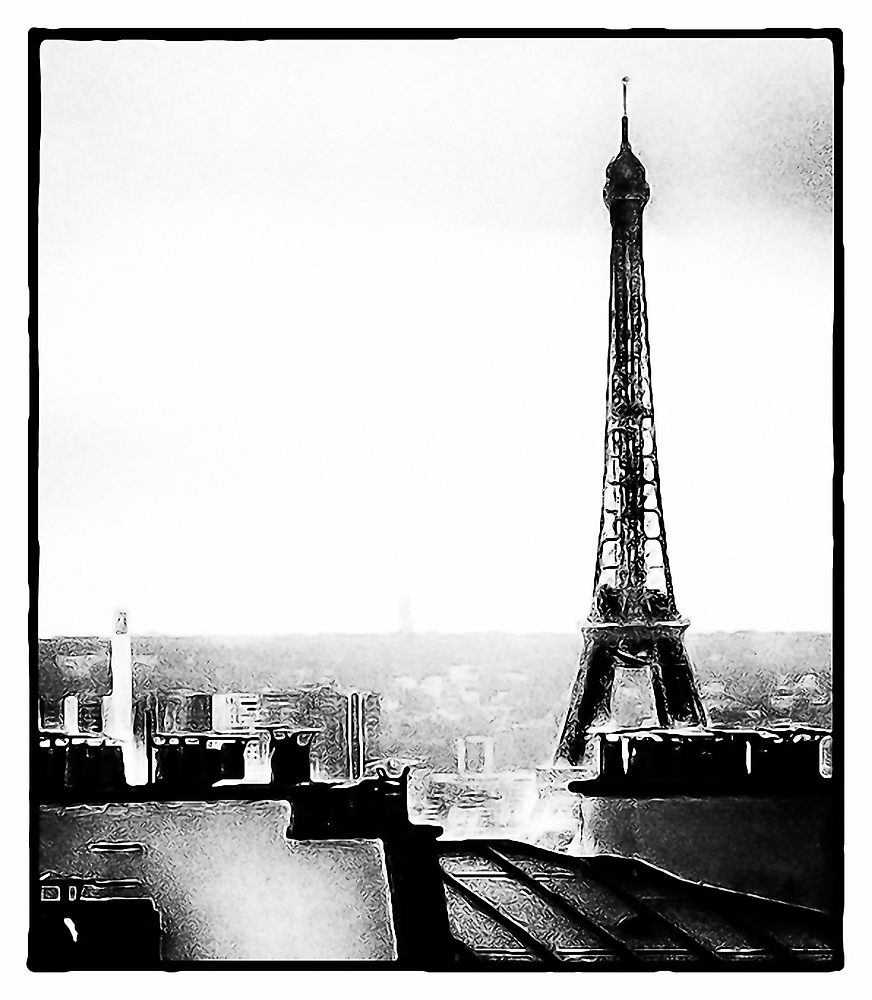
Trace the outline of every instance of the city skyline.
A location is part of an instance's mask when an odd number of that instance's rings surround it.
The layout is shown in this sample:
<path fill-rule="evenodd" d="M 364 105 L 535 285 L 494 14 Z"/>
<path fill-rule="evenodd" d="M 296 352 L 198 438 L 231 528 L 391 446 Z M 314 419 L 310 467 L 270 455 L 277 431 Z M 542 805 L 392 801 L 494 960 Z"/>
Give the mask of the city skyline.
<path fill-rule="evenodd" d="M 825 40 L 502 40 L 404 43 L 44 43 L 40 277 L 40 634 L 104 634 L 116 606 L 131 610 L 133 631 L 181 635 L 396 631 L 406 606 L 418 631 L 569 632 L 588 613 L 601 485 L 608 291 L 608 217 L 600 199 L 605 168 L 620 141 L 620 76 L 630 75 L 630 128 L 652 184 L 645 251 L 664 502 L 678 601 L 695 629 L 830 630 L 832 231 L 826 142 L 832 116 L 831 49 Z M 683 57 L 664 65 L 664 48 Z"/>

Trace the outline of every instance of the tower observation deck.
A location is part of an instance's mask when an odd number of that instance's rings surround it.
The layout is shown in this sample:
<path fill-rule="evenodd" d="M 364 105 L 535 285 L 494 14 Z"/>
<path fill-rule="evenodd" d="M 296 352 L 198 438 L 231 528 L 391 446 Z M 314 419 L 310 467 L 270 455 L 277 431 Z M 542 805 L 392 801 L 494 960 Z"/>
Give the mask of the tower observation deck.
<path fill-rule="evenodd" d="M 557 756 L 559 762 L 579 765 L 591 729 L 609 728 L 616 668 L 628 668 L 648 672 L 659 726 L 671 728 L 704 724 L 704 713 L 683 639 L 688 623 L 677 610 L 667 552 L 655 434 L 643 261 L 642 214 L 651 194 L 643 165 L 633 151 L 629 139 L 625 81 L 621 147 L 607 167 L 604 197 L 612 228 L 610 314 L 603 496 L 591 614 L 583 627 L 585 644 Z"/>

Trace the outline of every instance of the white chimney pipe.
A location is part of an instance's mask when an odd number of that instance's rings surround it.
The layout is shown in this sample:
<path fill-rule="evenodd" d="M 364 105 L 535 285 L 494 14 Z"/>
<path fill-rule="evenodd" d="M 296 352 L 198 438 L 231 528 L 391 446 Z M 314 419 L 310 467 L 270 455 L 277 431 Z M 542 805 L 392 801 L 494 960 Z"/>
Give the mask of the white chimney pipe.
<path fill-rule="evenodd" d="M 142 784 L 140 762 L 136 753 L 133 723 L 133 680 L 131 639 L 128 631 L 127 614 L 124 610 L 116 614 L 114 627 L 111 637 L 111 657 L 110 661 L 112 690 L 108 700 L 106 719 L 106 734 L 121 743 L 128 784 Z"/>
<path fill-rule="evenodd" d="M 133 740 L 133 685 L 131 640 L 128 632 L 126 611 L 117 612 L 113 633 L 111 637 L 111 691 L 106 730 L 110 737 L 125 742 Z"/>

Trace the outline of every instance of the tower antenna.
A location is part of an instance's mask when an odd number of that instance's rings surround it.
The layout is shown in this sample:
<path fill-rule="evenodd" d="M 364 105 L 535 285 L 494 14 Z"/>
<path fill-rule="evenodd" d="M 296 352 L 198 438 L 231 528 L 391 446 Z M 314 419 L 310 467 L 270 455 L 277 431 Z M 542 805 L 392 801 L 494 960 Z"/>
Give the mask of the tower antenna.
<path fill-rule="evenodd" d="M 622 80 L 623 88 L 623 116 L 626 117 L 627 115 L 627 90 L 629 81 L 629 77 L 625 76 Z"/>

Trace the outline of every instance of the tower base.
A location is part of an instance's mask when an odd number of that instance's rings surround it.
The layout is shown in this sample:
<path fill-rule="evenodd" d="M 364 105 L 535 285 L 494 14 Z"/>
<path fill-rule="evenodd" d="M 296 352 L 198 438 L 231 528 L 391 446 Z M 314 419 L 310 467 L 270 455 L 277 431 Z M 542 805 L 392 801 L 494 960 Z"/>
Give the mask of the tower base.
<path fill-rule="evenodd" d="M 606 624 L 594 622 L 584 627 L 585 642 L 579 670 L 557 754 L 557 762 L 576 767 L 582 764 L 591 729 L 617 728 L 613 713 L 613 696 L 616 670 L 628 668 L 646 672 L 651 688 L 658 726 L 672 728 L 705 725 L 705 715 L 695 681 L 691 662 L 684 645 L 683 636 L 688 624 L 684 619 L 675 622 Z"/>

